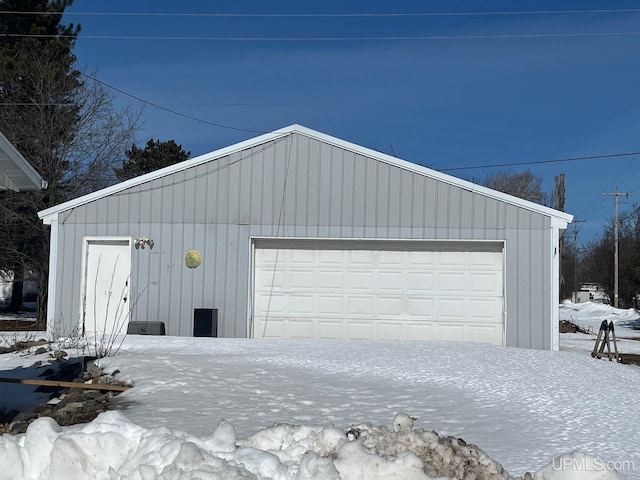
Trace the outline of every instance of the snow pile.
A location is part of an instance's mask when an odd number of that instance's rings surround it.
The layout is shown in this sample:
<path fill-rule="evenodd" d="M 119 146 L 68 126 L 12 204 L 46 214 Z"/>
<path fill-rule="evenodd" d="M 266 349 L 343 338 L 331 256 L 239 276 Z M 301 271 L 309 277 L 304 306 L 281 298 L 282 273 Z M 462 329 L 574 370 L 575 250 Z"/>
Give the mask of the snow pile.
<path fill-rule="evenodd" d="M 567 299 L 560 304 L 559 316 L 560 320 L 566 320 L 571 321 L 582 327 L 590 327 L 596 334 L 603 320 L 612 321 L 617 326 L 632 326 L 637 325 L 640 320 L 640 314 L 634 308 L 624 309 L 616 308 L 610 305 L 594 302 L 573 303 Z"/>
<path fill-rule="evenodd" d="M 376 427 L 366 424 L 352 427 L 346 432 L 336 429 L 317 426 L 274 425 L 238 442 L 232 425 L 221 419 L 212 436 L 201 438 L 164 427 L 146 429 L 128 420 L 122 412 L 112 411 L 101 414 L 93 423 L 61 429 L 52 419 L 44 417 L 33 422 L 25 434 L 0 436 L 0 479 L 51 480 L 83 480 L 87 478 L 111 480 L 196 480 L 238 479 L 242 478 L 282 480 L 375 480 L 390 479 L 425 480 L 440 478 L 489 480 L 512 478 L 480 449 L 461 440 L 418 429 L 402 428 L 391 431 L 384 426 Z M 617 480 L 624 479 L 599 459 L 576 452 L 558 458 L 534 474 L 535 480 Z"/>
<path fill-rule="evenodd" d="M 566 300 L 560 305 L 559 315 L 561 320 L 568 320 L 591 334 L 587 335 L 580 333 L 567 333 L 561 335 L 561 350 L 586 353 L 590 354 L 595 344 L 596 336 L 600 328 L 602 321 L 613 322 L 615 326 L 615 335 L 617 339 L 618 351 L 622 353 L 640 354 L 640 313 L 633 309 L 618 309 L 609 305 L 593 302 L 574 303 Z"/>
<path fill-rule="evenodd" d="M 243 445 L 270 452 L 278 457 L 283 464 L 300 463 L 296 479 L 328 478 L 381 480 L 393 478 L 404 479 L 455 478 L 500 479 L 511 478 L 498 463 L 491 459 L 479 448 L 452 437 L 441 437 L 434 431 L 404 429 L 392 432 L 384 426 L 375 427 L 368 423 L 351 427 L 345 432 L 332 428 L 287 425 L 283 424 L 264 429 L 248 438 Z"/>

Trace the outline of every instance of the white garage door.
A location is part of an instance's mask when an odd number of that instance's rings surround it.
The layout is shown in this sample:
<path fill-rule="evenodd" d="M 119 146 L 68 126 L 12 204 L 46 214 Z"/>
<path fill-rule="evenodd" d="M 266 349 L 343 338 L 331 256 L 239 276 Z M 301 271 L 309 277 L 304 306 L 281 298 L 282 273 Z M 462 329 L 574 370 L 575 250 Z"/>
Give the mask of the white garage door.
<path fill-rule="evenodd" d="M 503 262 L 502 244 L 483 242 L 321 242 L 311 243 L 271 240 L 256 244 L 254 261 L 253 336 L 257 338 L 302 338 L 448 340 L 484 342 L 502 345 L 504 325 Z"/>

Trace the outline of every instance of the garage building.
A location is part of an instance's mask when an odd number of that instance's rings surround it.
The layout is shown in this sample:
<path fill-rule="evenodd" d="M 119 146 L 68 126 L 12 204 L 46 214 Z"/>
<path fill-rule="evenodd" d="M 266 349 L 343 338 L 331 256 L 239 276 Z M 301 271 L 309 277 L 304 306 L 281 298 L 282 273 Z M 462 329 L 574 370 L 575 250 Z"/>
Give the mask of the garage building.
<path fill-rule="evenodd" d="M 135 322 L 163 322 L 168 335 L 207 335 L 223 337 L 431 340 L 457 340 L 541 349 L 558 349 L 559 238 L 573 216 L 532 203 L 296 125 L 284 128 L 115 185 L 40 212 L 41 219 L 51 226 L 51 245 L 48 329 L 55 333 L 111 328 Z"/>

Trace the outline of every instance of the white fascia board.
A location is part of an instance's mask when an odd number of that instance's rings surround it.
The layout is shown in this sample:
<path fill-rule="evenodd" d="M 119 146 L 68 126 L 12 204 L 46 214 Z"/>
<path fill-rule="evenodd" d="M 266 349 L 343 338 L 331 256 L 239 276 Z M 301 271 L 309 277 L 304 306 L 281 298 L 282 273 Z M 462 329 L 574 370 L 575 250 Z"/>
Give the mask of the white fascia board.
<path fill-rule="evenodd" d="M 295 124 L 230 146 L 229 146 L 159 170 L 134 178 L 61 204 L 39 212 L 39 216 L 45 223 L 49 223 L 51 218 L 61 212 L 112 194 L 203 163 L 295 133 L 301 134 L 306 136 L 377 160 L 454 186 L 536 212 L 559 220 L 559 224 L 567 225 L 574 219 L 572 215 L 562 212 L 500 192 L 382 153 L 299 125 Z"/>
<path fill-rule="evenodd" d="M 550 270 L 551 274 L 550 283 L 550 310 L 549 314 L 550 322 L 550 350 L 554 351 L 558 351 L 560 347 L 559 316 L 560 277 L 560 254 L 559 247 L 560 233 L 558 229 L 552 228 L 549 233 L 550 235 L 550 241 L 552 249 Z"/>
<path fill-rule="evenodd" d="M 58 223 L 57 218 L 50 222 L 51 227 L 50 236 L 49 270 L 47 300 L 47 332 L 51 338 L 55 341 L 56 321 L 62 321 L 62 319 L 56 320 L 56 303 L 57 285 L 56 280 L 57 278 L 58 254 L 57 250 L 59 241 L 58 234 Z"/>
<path fill-rule="evenodd" d="M 570 219 L 566 219 L 557 217 L 552 217 L 551 222 L 551 227 L 560 230 L 566 230 L 569 224 L 573 222 L 573 215 L 569 215 Z"/>

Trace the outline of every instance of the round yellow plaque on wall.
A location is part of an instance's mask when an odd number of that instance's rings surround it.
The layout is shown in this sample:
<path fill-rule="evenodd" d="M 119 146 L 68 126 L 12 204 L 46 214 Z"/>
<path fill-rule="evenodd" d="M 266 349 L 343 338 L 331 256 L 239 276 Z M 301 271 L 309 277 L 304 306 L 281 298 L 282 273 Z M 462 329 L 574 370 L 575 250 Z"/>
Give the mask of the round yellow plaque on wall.
<path fill-rule="evenodd" d="M 196 250 L 190 250 L 186 252 L 184 262 L 185 260 L 185 265 L 189 268 L 193 269 L 198 267 L 201 263 L 202 258 L 200 253 Z"/>

